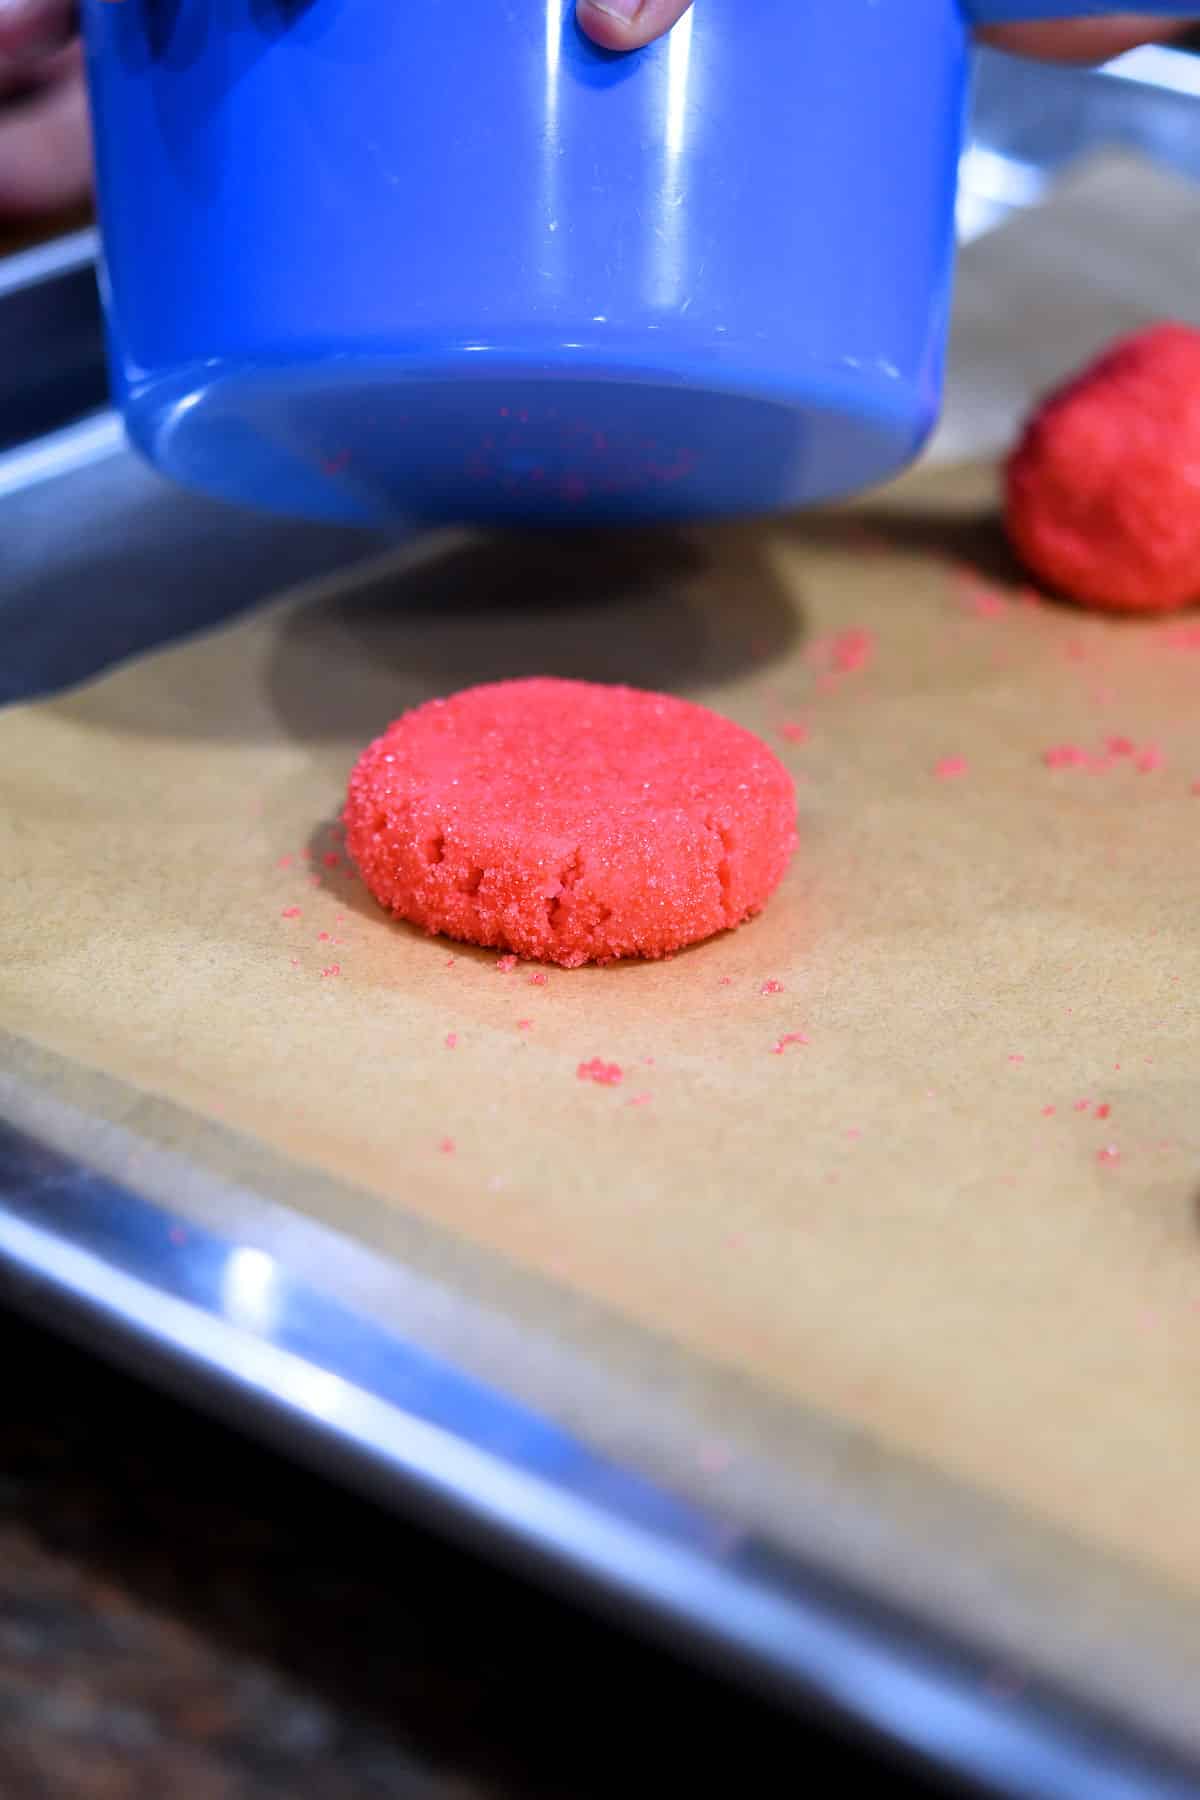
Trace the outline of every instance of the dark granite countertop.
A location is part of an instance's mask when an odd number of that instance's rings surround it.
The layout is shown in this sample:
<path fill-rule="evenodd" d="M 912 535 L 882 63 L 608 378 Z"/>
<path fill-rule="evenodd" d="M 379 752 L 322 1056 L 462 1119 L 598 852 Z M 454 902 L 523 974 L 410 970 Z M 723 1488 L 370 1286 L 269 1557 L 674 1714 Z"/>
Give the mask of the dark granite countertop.
<path fill-rule="evenodd" d="M 0 1312 L 0 1355 L 7 1374 L 5 1431 L 0 1439 L 0 1796 L 13 1800 L 373 1800 L 376 1795 L 416 1800 L 574 1800 L 644 1794 L 831 1792 L 854 1780 L 898 1800 L 930 1791 L 833 1745 L 826 1738 L 313 1476 L 18 1319 Z"/>

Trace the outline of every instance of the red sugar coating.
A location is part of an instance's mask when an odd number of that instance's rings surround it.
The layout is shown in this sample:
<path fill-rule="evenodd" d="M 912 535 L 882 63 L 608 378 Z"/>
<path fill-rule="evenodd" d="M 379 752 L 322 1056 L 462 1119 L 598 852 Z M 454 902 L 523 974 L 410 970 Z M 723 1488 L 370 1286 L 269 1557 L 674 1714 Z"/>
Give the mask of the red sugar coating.
<path fill-rule="evenodd" d="M 1175 610 L 1200 599 L 1200 332 L 1180 324 L 1163 324 L 1122 340 L 1040 405 L 1007 464 L 1005 521 L 1012 544 L 1033 573 L 1055 591 L 1099 610 L 1159 613 Z"/>
<path fill-rule="evenodd" d="M 944 780 L 951 780 L 965 775 L 968 771 L 969 766 L 966 758 L 960 755 L 942 758 L 934 765 L 934 773 L 937 778 Z"/>
<path fill-rule="evenodd" d="M 345 813 L 347 846 L 370 891 L 383 906 L 428 930 L 568 967 L 625 956 L 659 957 L 737 924 L 761 909 L 782 878 L 796 846 L 792 778 L 761 740 L 703 707 L 657 693 L 554 679 L 531 679 L 471 689 L 404 715 L 362 754 L 352 774 Z"/>

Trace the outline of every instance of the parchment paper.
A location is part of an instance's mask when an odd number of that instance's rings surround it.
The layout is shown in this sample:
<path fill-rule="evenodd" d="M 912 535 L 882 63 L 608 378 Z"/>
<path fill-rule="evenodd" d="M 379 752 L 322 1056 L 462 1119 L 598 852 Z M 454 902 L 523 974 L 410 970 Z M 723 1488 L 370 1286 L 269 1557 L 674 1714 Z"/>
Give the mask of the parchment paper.
<path fill-rule="evenodd" d="M 994 470 L 945 460 L 1000 441 L 1032 385 L 1069 368 L 1116 329 L 1165 313 L 1192 317 L 1197 197 L 1144 167 L 1113 161 L 1075 178 L 1045 211 L 971 247 L 961 279 L 952 394 L 939 461 L 883 498 L 822 518 L 586 544 L 447 536 L 0 721 L 0 986 L 5 1104 L 43 1130 L 226 1224 L 237 1180 L 389 1253 L 414 1273 L 408 1329 L 529 1395 L 595 1442 L 721 1497 L 733 1511 L 982 1634 L 984 1640 L 1194 1744 L 1200 1593 L 1196 1404 L 1200 1389 L 1200 922 L 1200 625 L 1109 622 L 1034 600 L 1007 556 L 993 511 Z M 661 965 L 536 974 L 386 922 L 347 871 L 334 824 L 354 751 L 404 706 L 473 681 L 537 671 L 632 681 L 705 700 L 770 739 L 798 776 L 802 847 L 782 892 L 755 924 Z M 579 1080 L 577 1066 L 596 1056 L 622 1067 L 615 1088 Z M 1076 745 L 1103 766 L 1047 766 L 1046 751 Z"/>

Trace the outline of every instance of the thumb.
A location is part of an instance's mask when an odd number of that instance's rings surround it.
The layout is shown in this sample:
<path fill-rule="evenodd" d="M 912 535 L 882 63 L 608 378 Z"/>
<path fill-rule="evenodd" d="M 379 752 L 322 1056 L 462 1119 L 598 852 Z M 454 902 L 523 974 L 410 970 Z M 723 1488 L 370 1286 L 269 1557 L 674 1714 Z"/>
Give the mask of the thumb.
<path fill-rule="evenodd" d="M 688 9 L 691 0 L 577 0 L 577 15 L 581 28 L 600 46 L 617 51 L 630 50 L 644 45 L 668 31 Z"/>

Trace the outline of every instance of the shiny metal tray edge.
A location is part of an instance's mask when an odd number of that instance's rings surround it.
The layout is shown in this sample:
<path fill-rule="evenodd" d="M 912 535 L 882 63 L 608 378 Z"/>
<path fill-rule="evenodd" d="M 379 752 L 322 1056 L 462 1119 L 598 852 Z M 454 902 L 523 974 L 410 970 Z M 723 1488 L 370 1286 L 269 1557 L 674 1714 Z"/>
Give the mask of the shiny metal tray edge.
<path fill-rule="evenodd" d="M 738 1679 L 870 1735 L 878 1745 L 997 1793 L 1067 1800 L 1175 1800 L 1200 1791 L 1200 1769 L 1039 1687 L 1015 1699 L 996 1692 L 978 1656 L 740 1531 L 730 1520 L 612 1466 L 550 1423 L 317 1292 L 274 1262 L 272 1306 L 256 1327 L 237 1315 L 259 1255 L 167 1211 L 9 1125 L 0 1123 L 0 1293 L 6 1302 L 371 1495 L 508 1560 L 623 1619 L 630 1618 Z"/>

